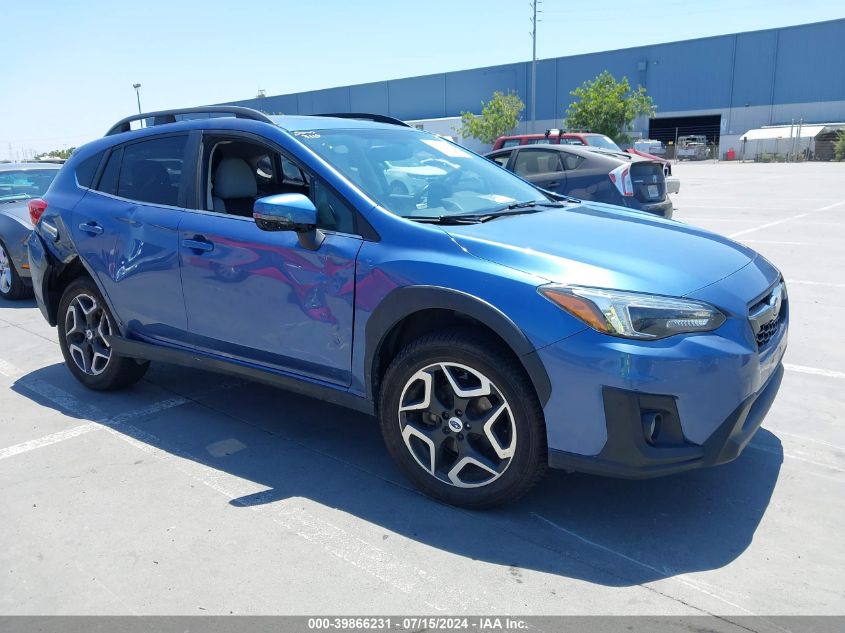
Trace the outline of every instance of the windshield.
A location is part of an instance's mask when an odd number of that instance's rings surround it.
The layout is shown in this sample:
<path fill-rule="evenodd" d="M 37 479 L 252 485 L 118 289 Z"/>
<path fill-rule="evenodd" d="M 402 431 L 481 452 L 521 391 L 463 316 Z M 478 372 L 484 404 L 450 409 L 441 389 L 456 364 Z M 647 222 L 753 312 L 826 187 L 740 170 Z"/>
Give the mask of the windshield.
<path fill-rule="evenodd" d="M 426 133 L 399 128 L 395 129 L 348 129 L 295 132 L 297 137 L 383 207 L 398 215 L 412 219 L 487 213 L 515 203 L 537 202 L 548 203 L 549 199 L 535 188 L 494 163 L 478 156 L 451 142 Z"/>
<path fill-rule="evenodd" d="M 601 148 L 607 149 L 618 152 L 622 151 L 617 144 L 608 137 L 603 135 L 587 135 L 586 138 L 588 145 Z"/>
<path fill-rule="evenodd" d="M 0 171 L 0 202 L 19 200 L 41 197 L 46 191 L 59 170 L 55 169 L 30 169 L 28 170 L 20 170 Z"/>

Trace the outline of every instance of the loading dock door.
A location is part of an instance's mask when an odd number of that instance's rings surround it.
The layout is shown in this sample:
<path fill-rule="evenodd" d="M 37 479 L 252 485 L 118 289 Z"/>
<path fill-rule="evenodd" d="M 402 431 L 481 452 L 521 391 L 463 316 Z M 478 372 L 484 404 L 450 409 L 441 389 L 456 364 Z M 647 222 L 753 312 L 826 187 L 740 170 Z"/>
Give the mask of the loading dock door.
<path fill-rule="evenodd" d="M 692 135 L 703 135 L 707 136 L 708 145 L 718 146 L 720 138 L 721 115 L 702 115 L 696 116 L 654 118 L 649 121 L 649 138 L 660 141 L 666 146 L 670 146 L 670 141 L 673 145 L 677 137 Z M 672 156 L 671 150 L 667 155 Z"/>

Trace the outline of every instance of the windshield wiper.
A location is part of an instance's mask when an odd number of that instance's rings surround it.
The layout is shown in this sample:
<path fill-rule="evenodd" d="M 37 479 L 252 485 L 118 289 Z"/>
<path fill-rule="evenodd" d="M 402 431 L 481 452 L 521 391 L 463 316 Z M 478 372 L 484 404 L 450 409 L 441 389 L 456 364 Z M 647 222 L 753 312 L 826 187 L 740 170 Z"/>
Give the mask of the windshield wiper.
<path fill-rule="evenodd" d="M 430 216 L 402 216 L 408 219 L 421 222 L 445 225 L 473 224 L 482 223 L 500 217 L 541 212 L 545 208 L 562 208 L 566 204 L 550 201 L 526 201 L 511 203 L 502 207 L 488 212 L 477 214 L 465 214 Z"/>
<path fill-rule="evenodd" d="M 442 215 L 438 216 L 402 216 L 404 218 L 419 222 L 446 225 L 475 224 L 483 221 L 472 215 Z"/>
<path fill-rule="evenodd" d="M 526 201 L 524 202 L 516 202 L 488 212 L 480 214 L 468 214 L 457 216 L 467 219 L 472 219 L 480 222 L 484 222 L 502 217 L 525 214 L 537 213 L 549 208 L 562 208 L 566 205 L 560 202 Z"/>

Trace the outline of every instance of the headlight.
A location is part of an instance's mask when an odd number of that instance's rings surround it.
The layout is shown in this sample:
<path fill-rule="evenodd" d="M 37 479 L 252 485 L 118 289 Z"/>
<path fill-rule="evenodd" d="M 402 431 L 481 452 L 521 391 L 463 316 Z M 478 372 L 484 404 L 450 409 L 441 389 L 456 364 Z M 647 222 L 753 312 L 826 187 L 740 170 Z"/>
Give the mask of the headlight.
<path fill-rule="evenodd" d="M 726 317 L 716 308 L 706 303 L 693 300 L 597 288 L 551 284 L 538 288 L 541 294 L 597 331 L 615 336 L 638 339 L 659 339 L 681 333 L 700 332 L 714 330 L 724 323 Z"/>

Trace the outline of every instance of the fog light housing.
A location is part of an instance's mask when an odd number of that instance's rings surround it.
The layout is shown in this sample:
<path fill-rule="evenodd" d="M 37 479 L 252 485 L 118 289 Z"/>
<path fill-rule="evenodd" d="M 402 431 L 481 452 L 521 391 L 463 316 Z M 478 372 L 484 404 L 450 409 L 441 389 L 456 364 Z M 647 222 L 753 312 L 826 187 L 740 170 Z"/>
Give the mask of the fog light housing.
<path fill-rule="evenodd" d="M 641 417 L 644 438 L 649 445 L 655 445 L 660 434 L 663 420 L 662 419 L 662 414 L 658 412 L 644 412 Z"/>

